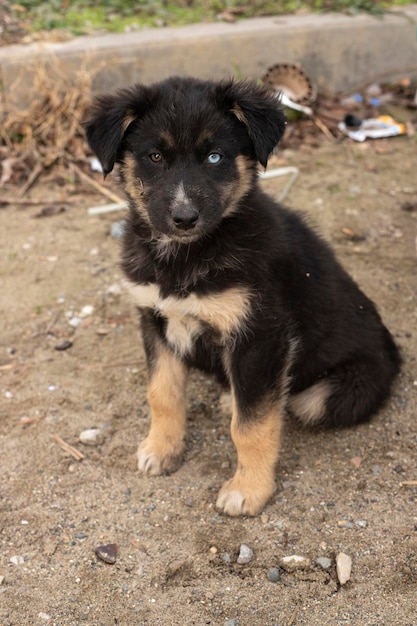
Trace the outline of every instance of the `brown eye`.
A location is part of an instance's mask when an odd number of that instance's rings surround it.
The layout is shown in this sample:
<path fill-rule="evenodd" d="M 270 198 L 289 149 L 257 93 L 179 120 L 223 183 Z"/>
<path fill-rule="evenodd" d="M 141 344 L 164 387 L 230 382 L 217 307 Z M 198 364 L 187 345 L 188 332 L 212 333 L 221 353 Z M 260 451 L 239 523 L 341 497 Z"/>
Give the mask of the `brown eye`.
<path fill-rule="evenodd" d="M 153 163 L 161 163 L 162 161 L 162 156 L 159 152 L 156 152 L 149 154 L 149 157 Z"/>

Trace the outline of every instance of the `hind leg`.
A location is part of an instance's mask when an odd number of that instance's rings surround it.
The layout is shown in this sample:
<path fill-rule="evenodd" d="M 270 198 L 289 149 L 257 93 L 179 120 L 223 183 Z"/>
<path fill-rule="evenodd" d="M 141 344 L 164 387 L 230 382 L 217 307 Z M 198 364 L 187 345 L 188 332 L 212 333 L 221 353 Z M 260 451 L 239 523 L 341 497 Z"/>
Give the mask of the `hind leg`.
<path fill-rule="evenodd" d="M 386 367 L 387 363 L 382 363 L 372 359 L 363 359 L 338 366 L 314 384 L 300 392 L 289 396 L 287 406 L 291 412 L 299 418 L 305 425 L 321 425 L 327 427 L 346 427 L 370 420 L 372 414 L 379 409 L 389 394 L 391 384 L 396 371 L 393 367 Z"/>

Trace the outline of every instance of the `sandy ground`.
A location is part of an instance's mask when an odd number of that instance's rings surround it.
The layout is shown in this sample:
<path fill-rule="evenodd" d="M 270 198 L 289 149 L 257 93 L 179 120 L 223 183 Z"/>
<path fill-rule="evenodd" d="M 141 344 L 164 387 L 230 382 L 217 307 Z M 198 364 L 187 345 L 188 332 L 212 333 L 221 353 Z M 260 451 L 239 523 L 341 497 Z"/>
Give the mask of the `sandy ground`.
<path fill-rule="evenodd" d="M 189 386 L 189 437 L 185 462 L 176 475 L 147 479 L 136 473 L 136 442 L 147 433 L 149 419 L 145 396 L 146 371 L 135 311 L 120 286 L 117 241 L 110 236 L 110 227 L 121 215 L 90 217 L 85 209 L 104 200 L 70 184 L 45 183 L 31 192 L 43 204 L 36 207 L 9 206 L 0 208 L 0 302 L 2 321 L 0 356 L 0 453 L 1 463 L 0 508 L 0 625 L 113 626 L 153 625 L 278 626 L 417 626 L 417 538 L 417 364 L 417 267 L 416 244 L 417 224 L 416 139 L 399 138 L 375 143 L 330 145 L 280 154 L 281 163 L 300 166 L 300 176 L 285 202 L 308 213 L 311 221 L 332 242 L 345 266 L 376 303 L 403 351 L 405 365 L 389 402 L 372 423 L 349 431 L 313 432 L 288 424 L 277 472 L 277 493 L 258 518 L 229 519 L 213 508 L 219 486 L 233 471 L 235 456 L 229 433 L 229 419 L 219 411 L 219 390 L 214 383 L 196 372 Z M 335 557 L 342 551 L 353 559 L 351 579 L 341 587 L 336 576 Z M 81 431 L 100 426 L 105 440 L 94 447 L 79 442 Z M 280 567 L 280 558 L 295 554 L 311 559 L 306 567 L 288 571 Z M 95 548 L 108 544 L 117 544 L 117 562 L 109 565 L 96 557 Z M 65 200 L 71 200 L 65 211 L 46 217 L 34 218 L 43 206 L 58 206 Z M 236 563 L 242 543 L 254 550 L 249 564 Z M 82 461 L 60 446 L 56 435 L 83 455 Z M 282 181 L 268 182 L 270 193 L 277 194 Z M 320 566 L 320 556 L 331 560 L 327 570 Z M 67 350 L 57 350 L 66 340 L 74 343 Z M 270 582 L 272 567 L 280 580 Z"/>

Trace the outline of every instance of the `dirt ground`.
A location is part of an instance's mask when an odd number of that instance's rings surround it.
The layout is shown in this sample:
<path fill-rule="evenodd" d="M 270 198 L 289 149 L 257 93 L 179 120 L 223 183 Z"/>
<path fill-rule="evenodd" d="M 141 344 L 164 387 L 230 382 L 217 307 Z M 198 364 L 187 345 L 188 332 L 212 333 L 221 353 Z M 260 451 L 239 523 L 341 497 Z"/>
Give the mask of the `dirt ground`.
<path fill-rule="evenodd" d="M 277 492 L 260 517 L 233 519 L 217 514 L 214 505 L 219 487 L 231 474 L 236 461 L 227 419 L 219 409 L 219 391 L 214 382 L 196 372 L 189 384 L 189 437 L 185 462 L 178 472 L 168 477 L 144 478 L 136 471 L 135 446 L 148 430 L 149 418 L 145 395 L 146 372 L 136 313 L 122 288 L 118 262 L 118 241 L 110 236 L 110 227 L 123 215 L 88 216 L 87 208 L 107 201 L 67 181 L 40 184 L 30 193 L 41 205 L 0 207 L 1 272 L 0 421 L 1 482 L 0 487 L 0 625 L 112 626 L 161 625 L 266 626 L 417 626 L 417 541 L 417 260 L 416 249 L 417 219 L 416 138 L 400 138 L 360 145 L 347 142 L 279 153 L 280 164 L 297 165 L 301 172 L 285 203 L 302 210 L 335 247 L 341 260 L 376 304 L 403 351 L 404 366 L 389 402 L 370 424 L 347 431 L 316 432 L 288 423 L 277 472 Z M 353 559 L 351 579 L 341 587 L 336 576 L 335 556 L 342 551 Z M 90 447 L 78 441 L 81 432 L 94 426 L 101 427 L 105 442 Z M 280 558 L 295 554 L 311 559 L 307 566 L 290 572 L 280 567 Z M 117 562 L 109 565 L 95 556 L 96 547 L 117 544 Z M 249 564 L 236 563 L 241 543 L 254 550 Z M 40 209 L 69 202 L 64 210 L 36 219 Z M 276 195 L 283 180 L 263 183 Z M 327 570 L 316 561 L 322 556 L 331 560 Z M 65 451 L 56 436 L 75 448 Z"/>

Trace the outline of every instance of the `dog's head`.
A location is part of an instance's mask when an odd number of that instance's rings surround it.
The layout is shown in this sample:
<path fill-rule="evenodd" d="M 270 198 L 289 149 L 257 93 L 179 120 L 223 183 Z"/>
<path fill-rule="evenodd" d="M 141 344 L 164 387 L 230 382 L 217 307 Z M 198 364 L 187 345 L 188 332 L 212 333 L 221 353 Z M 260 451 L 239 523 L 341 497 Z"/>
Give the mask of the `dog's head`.
<path fill-rule="evenodd" d="M 222 218 L 236 211 L 240 201 L 253 188 L 258 162 L 265 167 L 269 156 L 284 132 L 285 120 L 277 98 L 265 88 L 248 82 L 237 83 L 230 81 L 218 83 L 187 78 L 172 78 L 151 86 L 137 85 L 110 95 L 99 96 L 95 101 L 90 120 L 86 123 L 87 139 L 107 175 L 119 162 L 122 180 L 131 205 L 149 227 L 154 237 L 185 242 L 193 241 L 214 230 Z"/>

